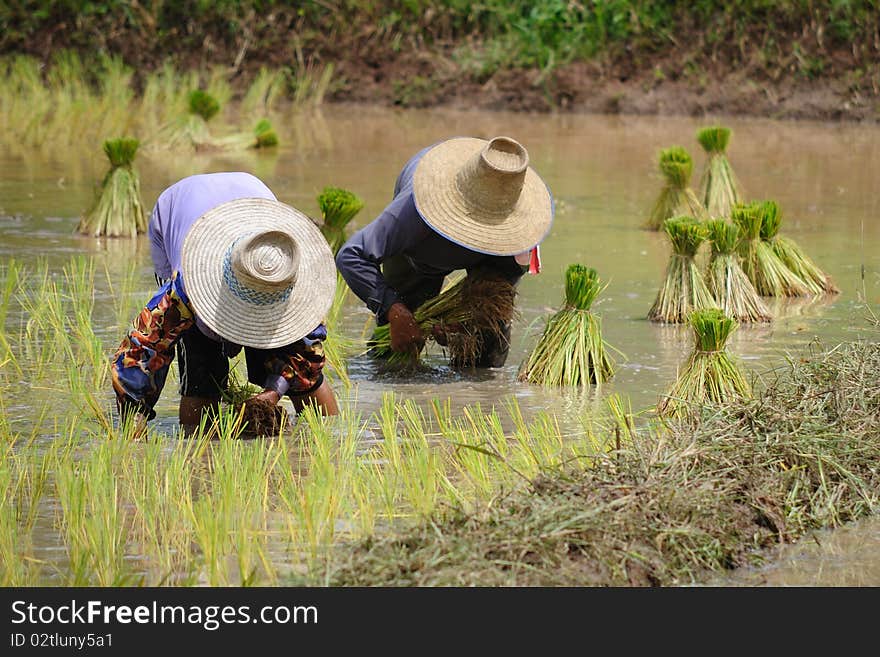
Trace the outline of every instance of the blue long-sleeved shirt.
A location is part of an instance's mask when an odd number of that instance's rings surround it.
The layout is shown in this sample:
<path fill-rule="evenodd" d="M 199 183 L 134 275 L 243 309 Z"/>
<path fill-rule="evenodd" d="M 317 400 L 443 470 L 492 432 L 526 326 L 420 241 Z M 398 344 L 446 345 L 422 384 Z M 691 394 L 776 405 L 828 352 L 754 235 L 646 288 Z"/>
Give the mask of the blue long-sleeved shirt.
<path fill-rule="evenodd" d="M 524 273 L 524 267 L 517 263 L 514 256 L 494 256 L 477 252 L 455 243 L 436 232 L 424 221 L 417 211 L 413 195 L 413 175 L 419 160 L 431 147 L 427 147 L 415 154 L 405 165 L 396 181 L 393 199 L 378 217 L 353 235 L 338 252 L 336 259 L 337 268 L 352 290 L 376 316 L 378 324 L 385 323 L 388 309 L 400 299 L 396 291 L 387 283 L 381 272 L 381 263 L 388 258 L 402 253 L 416 271 L 430 277 L 444 276 L 456 270 L 488 266 L 496 270 L 514 284 Z"/>

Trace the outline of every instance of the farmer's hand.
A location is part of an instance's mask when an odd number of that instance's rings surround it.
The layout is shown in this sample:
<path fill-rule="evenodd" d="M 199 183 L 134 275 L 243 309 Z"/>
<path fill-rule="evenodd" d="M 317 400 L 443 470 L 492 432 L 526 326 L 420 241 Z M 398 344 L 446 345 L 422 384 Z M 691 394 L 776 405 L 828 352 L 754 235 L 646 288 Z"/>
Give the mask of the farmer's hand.
<path fill-rule="evenodd" d="M 450 334 L 460 332 L 464 330 L 462 325 L 459 323 L 445 324 L 439 323 L 432 326 L 432 335 L 437 343 L 444 347 L 448 345 L 448 341 Z"/>
<path fill-rule="evenodd" d="M 263 391 L 245 400 L 244 404 L 246 408 L 256 405 L 276 405 L 280 399 L 280 395 L 277 391 L 270 389 L 264 389 Z"/>
<path fill-rule="evenodd" d="M 396 352 L 407 352 L 418 353 L 424 345 L 425 339 L 411 311 L 401 301 L 392 305 L 388 311 L 388 316 L 392 350 Z"/>

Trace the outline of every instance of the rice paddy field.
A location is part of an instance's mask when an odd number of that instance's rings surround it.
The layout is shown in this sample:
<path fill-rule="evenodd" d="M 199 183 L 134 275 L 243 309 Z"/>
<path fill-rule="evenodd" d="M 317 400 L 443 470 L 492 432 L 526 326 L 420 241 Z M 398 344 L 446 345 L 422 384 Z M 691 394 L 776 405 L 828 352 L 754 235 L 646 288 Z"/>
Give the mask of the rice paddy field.
<path fill-rule="evenodd" d="M 534 167 L 554 192 L 557 218 L 541 249 L 543 271 L 519 284 L 511 352 L 505 367 L 475 372 L 450 370 L 437 345 L 429 347 L 424 368 L 402 375 L 380 371 L 363 350 L 373 327 L 370 314 L 353 295 L 344 296 L 333 326 L 345 366 L 329 372 L 343 412 L 328 422 L 304 413 L 282 438 L 267 440 L 178 440 L 175 368 L 144 443 L 125 440 L 126 428 L 115 426 L 107 362 L 135 313 L 154 291 L 147 239 L 91 238 L 74 232 L 81 216 L 91 207 L 107 166 L 98 131 L 91 142 L 56 130 L 33 144 L 18 140 L 7 124 L 0 136 L 0 449 L 5 450 L 0 465 L 0 578 L 5 585 L 163 585 L 276 584 L 317 577 L 334 558 L 333 546 L 395 529 L 452 508 L 474 508 L 536 474 L 545 466 L 607 452 L 614 427 L 647 420 L 694 347 L 688 325 L 651 322 L 647 317 L 663 280 L 671 249 L 664 233 L 643 229 L 663 184 L 656 162 L 661 149 L 679 143 L 693 154 L 695 182 L 705 161 L 696 131 L 713 122 L 695 119 L 536 115 L 459 111 L 276 106 L 270 114 L 279 142 L 271 149 L 167 154 L 143 145 L 135 160 L 144 208 L 149 210 L 164 187 L 191 173 L 244 169 L 262 178 L 281 200 L 319 218 L 318 196 L 328 185 L 350 190 L 365 202 L 348 229 L 361 227 L 384 208 L 401 165 L 419 148 L 447 137 L 509 135 L 527 146 Z M 726 152 L 747 201 L 774 199 L 784 212 L 783 234 L 793 238 L 835 280 L 840 295 L 766 299 L 774 320 L 739 326 L 726 345 L 752 384 L 812 351 L 861 338 L 877 338 L 865 316 L 880 304 L 880 202 L 875 183 L 880 175 L 880 128 L 856 125 L 730 119 L 731 137 Z M 591 308 L 614 351 L 614 377 L 598 386 L 544 387 L 517 380 L 520 364 L 534 348 L 548 318 L 563 304 L 566 268 L 575 262 L 596 269 L 604 287 Z M 855 550 L 877 535 L 876 523 L 846 528 Z M 246 107 L 227 107 L 220 117 L 230 125 L 251 126 Z M 845 549 L 837 548 L 841 584 L 852 582 Z M 237 435 L 234 415 L 220 422 L 223 437 Z M 814 561 L 795 556 L 792 581 Z"/>

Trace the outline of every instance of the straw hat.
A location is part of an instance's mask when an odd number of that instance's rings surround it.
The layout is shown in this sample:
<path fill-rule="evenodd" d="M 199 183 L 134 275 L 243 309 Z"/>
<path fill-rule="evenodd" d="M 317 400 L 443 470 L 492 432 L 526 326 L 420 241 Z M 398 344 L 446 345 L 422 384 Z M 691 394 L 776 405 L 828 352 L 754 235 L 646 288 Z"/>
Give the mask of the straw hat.
<path fill-rule="evenodd" d="M 184 240 L 181 265 L 186 291 L 196 315 L 212 330 L 227 340 L 246 346 L 268 349 L 290 344 L 304 337 L 323 321 L 332 303 L 337 279 L 333 255 L 318 227 L 303 213 L 281 202 L 259 198 L 244 198 L 224 203 L 210 210 L 195 221 Z"/>
<path fill-rule="evenodd" d="M 418 212 L 430 227 L 448 239 L 472 250 L 493 255 L 514 255 L 529 250 L 541 241 L 549 231 L 553 217 L 553 201 L 547 186 L 529 164 L 528 153 L 522 145 L 511 138 L 501 136 L 488 140 L 464 137 L 451 138 L 434 146 L 423 155 L 414 172 L 413 193 Z"/>

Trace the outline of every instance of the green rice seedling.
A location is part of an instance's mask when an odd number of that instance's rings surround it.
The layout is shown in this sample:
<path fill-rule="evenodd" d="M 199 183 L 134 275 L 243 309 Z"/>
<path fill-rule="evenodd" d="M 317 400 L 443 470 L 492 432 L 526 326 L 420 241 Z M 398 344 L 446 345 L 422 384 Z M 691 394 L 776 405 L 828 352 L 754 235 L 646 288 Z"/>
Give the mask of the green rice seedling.
<path fill-rule="evenodd" d="M 712 249 L 706 277 L 708 287 L 714 298 L 717 305 L 724 313 L 740 322 L 765 322 L 771 320 L 771 313 L 742 268 L 736 251 L 739 238 L 739 227 L 722 219 L 713 219 L 706 224 Z"/>
<path fill-rule="evenodd" d="M 726 153 L 731 133 L 729 128 L 718 126 L 712 126 L 700 129 L 697 133 L 697 139 L 705 151 L 707 158 L 698 183 L 698 197 L 711 217 L 729 218 L 734 205 L 742 201 L 741 185 L 733 170 Z"/>
<path fill-rule="evenodd" d="M 32 557 L 33 549 L 32 534 L 49 469 L 49 462 L 45 455 L 41 457 L 31 443 L 20 448 L 14 445 L 15 439 L 0 442 L 0 521 L 0 586 L 32 586 L 37 584 L 40 570 L 38 561 Z"/>
<path fill-rule="evenodd" d="M 700 246 L 707 237 L 706 225 L 686 215 L 665 220 L 663 226 L 672 246 L 672 253 L 668 262 L 664 281 L 648 314 L 648 318 L 653 321 L 668 323 L 684 323 L 692 311 L 713 306 L 714 302 L 694 259 Z"/>
<path fill-rule="evenodd" d="M 494 491 L 494 482 L 492 477 L 496 464 L 496 456 L 486 448 L 481 435 L 477 434 L 464 418 L 453 418 L 446 406 L 447 417 L 441 424 L 441 434 L 452 447 L 451 470 L 453 474 L 443 479 L 446 495 L 452 495 L 458 504 L 466 508 L 473 508 L 477 505 L 488 501 Z M 440 409 L 439 405 L 435 402 L 435 415 Z"/>
<path fill-rule="evenodd" d="M 761 238 L 763 223 L 763 214 L 759 203 L 736 204 L 732 210 L 732 220 L 740 229 L 740 239 L 738 248 L 743 270 L 760 295 L 777 297 L 796 296 L 810 296 L 810 290 L 804 281 L 796 274 L 790 270 L 774 251 L 771 245 Z"/>
<path fill-rule="evenodd" d="M 139 175 L 132 164 L 140 142 L 133 138 L 119 138 L 104 142 L 103 149 L 109 160 L 111 167 L 102 182 L 100 192 L 94 204 L 81 219 L 76 230 L 80 233 L 96 237 L 100 236 L 133 238 L 147 230 L 147 219 L 141 202 Z"/>
<path fill-rule="evenodd" d="M 354 341 L 342 333 L 339 320 L 350 293 L 350 288 L 341 274 L 337 273 L 337 282 L 333 302 L 324 321 L 327 331 L 327 337 L 323 345 L 327 368 L 326 373 L 332 381 L 337 381 L 347 388 L 351 385 L 346 363 L 348 356 L 354 351 Z"/>
<path fill-rule="evenodd" d="M 128 486 L 126 494 L 133 511 L 133 532 L 155 576 L 156 583 L 178 583 L 192 567 L 192 537 L 194 530 L 187 509 L 191 508 L 194 473 L 193 456 L 198 439 L 180 441 L 166 454 L 166 440 L 151 438 L 142 443 L 141 459 L 133 459 L 130 473 L 124 480 Z"/>
<path fill-rule="evenodd" d="M 779 234 L 779 230 L 782 222 L 782 212 L 777 202 L 767 199 L 759 204 L 759 211 L 762 218 L 761 239 L 770 243 L 775 253 L 786 266 L 805 283 L 808 289 L 815 295 L 826 293 L 835 294 L 841 292 L 829 275 L 822 270 L 803 250 L 795 241 Z"/>
<path fill-rule="evenodd" d="M 426 339 L 432 339 L 435 324 L 448 332 L 447 348 L 450 355 L 450 365 L 457 368 L 471 367 L 476 363 L 488 333 L 499 340 L 505 340 L 505 328 L 515 315 L 515 301 L 516 289 L 511 283 L 503 279 L 472 274 L 463 278 L 417 308 L 413 315 Z M 384 358 L 390 366 L 412 366 L 418 364 L 419 355 L 410 353 L 394 353 L 391 348 L 390 327 L 386 324 L 377 327 L 367 345 L 371 354 L 379 358 Z"/>
<path fill-rule="evenodd" d="M 0 371 L 7 367 L 14 369 L 17 373 L 21 375 L 21 368 L 13 351 L 7 327 L 7 317 L 12 303 L 17 294 L 18 289 L 24 273 L 24 266 L 14 258 L 10 258 L 0 266 L 0 275 L 2 282 L 0 286 L 0 363 L 3 364 Z"/>
<path fill-rule="evenodd" d="M 291 543 L 297 552 L 304 552 L 307 562 L 313 566 L 326 561 L 337 534 L 339 521 L 344 513 L 350 510 L 348 506 L 351 477 L 353 473 L 357 431 L 357 423 L 355 417 L 343 415 L 338 423 L 323 418 L 311 405 L 300 414 L 303 430 L 301 434 L 308 472 L 300 478 L 291 468 L 281 468 L 278 492 L 282 511 L 287 514 L 287 527 Z M 341 440 L 332 431 L 332 426 L 342 426 L 345 433 Z"/>
<path fill-rule="evenodd" d="M 592 304 L 602 289 L 597 270 L 578 264 L 572 264 L 566 270 L 564 303 L 562 308 L 549 319 L 537 344 L 520 366 L 518 377 L 519 381 L 559 386 L 584 386 L 607 382 L 614 375 L 614 362 L 609 352 L 612 348 L 605 343 L 601 331 L 601 319 L 591 311 Z"/>
<path fill-rule="evenodd" d="M 690 154 L 682 146 L 672 146 L 661 151 L 659 161 L 659 169 L 664 178 L 664 185 L 653 207 L 645 227 L 650 230 L 660 230 L 667 219 L 682 215 L 694 217 L 700 220 L 708 218 L 705 209 L 690 186 L 693 164 Z"/>
<path fill-rule="evenodd" d="M 717 308 L 708 308 L 695 311 L 688 317 L 695 339 L 694 349 L 673 385 L 657 406 L 660 416 L 694 416 L 704 404 L 721 404 L 751 396 L 751 387 L 736 363 L 727 353 L 725 346 L 730 334 L 739 326 L 736 321 Z"/>
<path fill-rule="evenodd" d="M 329 186 L 324 188 L 317 198 L 317 202 L 320 209 L 322 221 L 321 230 L 328 242 L 334 255 L 338 252 L 347 239 L 346 227 L 354 217 L 364 206 L 363 200 L 350 191 L 336 187 Z"/>
<path fill-rule="evenodd" d="M 277 442 L 247 443 L 236 440 L 223 439 L 211 445 L 209 465 L 210 471 L 210 495 L 215 512 L 227 514 L 226 524 L 229 537 L 223 548 L 234 556 L 237 567 L 238 583 L 244 585 L 255 582 L 259 568 L 263 566 L 267 526 L 265 522 L 269 507 L 269 487 L 274 469 L 282 454 Z M 272 570 L 266 571 L 264 566 L 263 573 L 271 577 Z"/>
<path fill-rule="evenodd" d="M 412 400 L 406 400 L 399 408 L 398 412 L 404 424 L 404 438 L 398 472 L 403 489 L 403 498 L 418 519 L 428 518 L 436 508 L 439 491 L 439 483 L 443 476 L 442 463 L 437 451 L 427 441 L 426 419 L 421 411 Z"/>
<path fill-rule="evenodd" d="M 101 586 L 117 586 L 125 583 L 129 576 L 125 560 L 128 512 L 120 503 L 119 486 L 113 466 L 114 444 L 121 441 L 107 441 L 96 445 L 90 454 L 81 460 L 58 458 L 54 466 L 57 495 L 62 509 L 62 521 L 71 569 L 70 583 L 75 586 L 89 585 L 93 581 Z"/>

